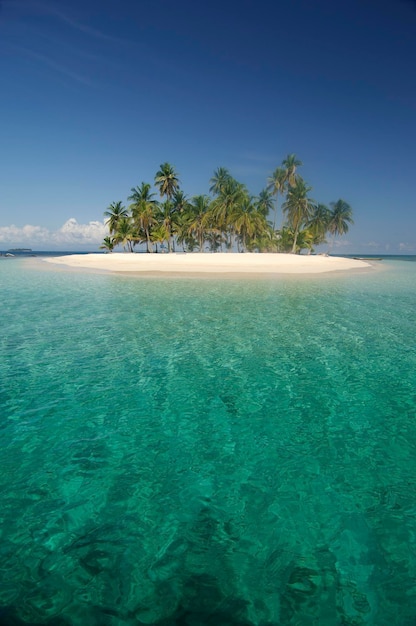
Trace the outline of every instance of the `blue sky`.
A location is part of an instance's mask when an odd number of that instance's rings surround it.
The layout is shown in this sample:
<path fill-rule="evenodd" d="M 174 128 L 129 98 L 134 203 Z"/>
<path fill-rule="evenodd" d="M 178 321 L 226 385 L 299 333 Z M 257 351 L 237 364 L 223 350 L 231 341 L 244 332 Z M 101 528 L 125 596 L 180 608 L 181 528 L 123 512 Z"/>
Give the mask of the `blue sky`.
<path fill-rule="evenodd" d="M 217 166 L 224 166 L 255 195 L 265 187 L 268 177 L 287 154 L 294 153 L 305 163 L 299 171 L 313 188 L 312 198 L 325 204 L 343 197 L 353 207 L 355 224 L 337 248 L 341 253 L 416 253 L 416 207 L 414 187 L 416 175 L 416 2 L 402 0 L 242 0 L 238 1 L 150 0 L 0 0 L 0 108 L 1 130 L 0 175 L 0 249 L 24 245 L 39 249 L 96 249 L 103 233 L 103 212 L 112 201 L 126 201 L 132 187 L 153 180 L 159 165 L 168 160 L 178 170 L 182 188 L 189 196 L 208 192 L 210 179 Z"/>

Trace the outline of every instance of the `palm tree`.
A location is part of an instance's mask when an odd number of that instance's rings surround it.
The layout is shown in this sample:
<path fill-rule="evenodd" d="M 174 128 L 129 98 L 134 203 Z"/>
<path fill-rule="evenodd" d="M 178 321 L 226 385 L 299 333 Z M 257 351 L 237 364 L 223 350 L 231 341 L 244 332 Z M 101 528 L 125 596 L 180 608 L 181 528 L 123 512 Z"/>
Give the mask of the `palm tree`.
<path fill-rule="evenodd" d="M 276 196 L 276 202 L 274 216 L 273 225 L 273 229 L 277 228 L 276 227 L 276 223 L 278 207 L 278 197 L 279 193 L 283 195 L 285 191 L 286 187 L 287 177 L 287 171 L 282 167 L 277 167 L 273 173 L 272 176 L 268 178 L 268 187 L 267 187 L 271 194 Z"/>
<path fill-rule="evenodd" d="M 158 252 L 158 244 L 164 247 L 164 241 L 168 240 L 169 235 L 164 225 L 159 223 L 156 227 L 152 228 L 150 235 L 151 242 L 155 244 L 156 248 L 156 252 Z"/>
<path fill-rule="evenodd" d="M 338 235 L 342 236 L 347 233 L 349 229 L 349 225 L 354 223 L 352 217 L 352 209 L 346 201 L 340 199 L 336 202 L 331 202 L 330 204 L 331 208 L 327 231 L 332 234 L 332 238 L 331 249 L 334 244 L 335 238 Z"/>
<path fill-rule="evenodd" d="M 316 205 L 308 196 L 311 189 L 297 173 L 302 163 L 293 153 L 287 156 L 267 180 L 267 187 L 261 191 L 257 197 L 251 197 L 245 185 L 234 179 L 226 168 L 218 166 L 210 180 L 210 192 L 214 199 L 204 195 L 195 196 L 191 203 L 180 189 L 178 175 L 174 167 L 167 162 L 161 164 L 155 176 L 155 186 L 164 202 L 158 203 L 148 182 L 132 189 L 128 199 L 131 203 L 126 210 L 121 201 L 111 203 L 104 213 L 110 236 L 104 238 L 100 249 L 110 251 L 120 243 L 131 252 L 137 242 L 146 243 L 147 252 L 153 252 L 153 245 L 167 240 L 169 252 L 174 251 L 176 242 L 189 250 L 198 249 L 203 250 L 207 242 L 213 252 L 225 244 L 227 250 L 239 249 L 265 251 L 290 251 L 295 254 L 305 248 L 312 252 L 314 246 L 324 243 L 328 232 L 332 235 L 332 248 L 336 236 L 346 234 L 352 221 L 352 208 L 342 199 L 331 203 L 331 209 L 322 204 Z M 279 230 L 275 230 L 279 206 L 279 195 L 286 196 L 281 208 L 286 220 Z"/>
<path fill-rule="evenodd" d="M 219 167 L 215 171 L 213 176 L 210 181 L 211 185 L 209 190 L 212 194 L 217 196 L 221 194 L 227 182 L 230 180 L 231 176 L 228 170 L 223 167 Z"/>
<path fill-rule="evenodd" d="M 106 223 L 109 229 L 110 235 L 115 233 L 117 230 L 118 223 L 122 218 L 126 218 L 128 215 L 127 209 L 123 206 L 121 201 L 116 202 L 112 202 L 109 206 L 104 213 L 104 216 L 107 217 Z"/>
<path fill-rule="evenodd" d="M 308 194 L 311 189 L 301 178 L 298 178 L 295 185 L 289 189 L 286 201 L 283 205 L 283 210 L 287 217 L 288 224 L 293 230 L 294 236 L 292 249 L 292 253 L 297 252 L 297 237 L 302 225 L 306 224 L 311 219 L 314 209 L 314 201 L 308 198 Z"/>
<path fill-rule="evenodd" d="M 114 239 L 113 237 L 107 236 L 105 236 L 102 245 L 98 248 L 104 250 L 107 252 L 112 252 L 115 246 Z"/>
<path fill-rule="evenodd" d="M 266 219 L 273 209 L 273 205 L 272 194 L 268 189 L 263 189 L 259 194 L 255 200 L 256 208 L 260 212 Z"/>
<path fill-rule="evenodd" d="M 254 238 L 248 242 L 247 247 L 248 251 L 252 252 L 257 250 L 259 252 L 269 252 L 267 253 L 276 252 L 279 250 L 279 236 L 277 231 L 273 230 L 271 226 L 267 224 L 266 230 L 265 230 L 259 234 L 256 234 Z"/>
<path fill-rule="evenodd" d="M 133 252 L 133 248 L 134 242 L 138 241 L 139 239 L 137 232 L 134 228 L 134 225 L 130 217 L 123 217 L 120 221 L 119 219 L 117 230 L 114 237 L 114 244 L 121 244 L 124 248 L 130 252 Z"/>
<path fill-rule="evenodd" d="M 172 199 L 174 210 L 174 212 L 178 213 L 182 213 L 187 210 L 187 208 L 189 205 L 189 201 L 187 197 L 182 190 L 178 189 L 174 194 Z"/>
<path fill-rule="evenodd" d="M 142 182 L 141 185 L 131 189 L 131 194 L 128 198 L 128 200 L 133 202 L 130 207 L 135 225 L 138 230 L 142 230 L 145 236 L 147 252 L 153 252 L 153 249 L 151 239 L 151 229 L 157 223 L 156 214 L 158 204 L 156 200 L 154 200 L 154 194 L 150 192 L 152 186 L 148 183 Z"/>
<path fill-rule="evenodd" d="M 281 230 L 278 233 L 278 238 L 277 247 L 279 252 L 284 253 L 288 253 L 293 250 L 294 236 L 294 230 L 287 226 L 283 226 Z"/>
<path fill-rule="evenodd" d="M 230 176 L 223 185 L 219 194 L 211 204 L 211 211 L 212 219 L 218 229 L 226 235 L 226 245 L 228 250 L 232 250 L 233 237 L 235 230 L 233 225 L 231 216 L 235 213 L 236 209 L 248 198 L 248 191 L 244 184 L 240 183 Z"/>
<path fill-rule="evenodd" d="M 193 198 L 192 207 L 192 216 L 190 216 L 187 226 L 187 234 L 197 239 L 200 252 L 204 251 L 204 245 L 207 233 L 207 226 L 209 219 L 209 214 L 210 200 L 208 196 L 204 195 L 198 195 Z"/>
<path fill-rule="evenodd" d="M 176 226 L 174 217 L 175 215 L 175 207 L 172 201 L 167 200 L 159 206 L 159 210 L 157 216 L 157 220 L 160 225 L 164 227 L 166 234 L 166 239 L 168 243 L 168 248 L 169 254 L 173 249 L 172 240 L 172 236 L 174 232 Z"/>
<path fill-rule="evenodd" d="M 298 159 L 297 159 L 295 154 L 290 154 L 282 161 L 282 165 L 285 169 L 286 175 L 285 177 L 289 187 L 294 187 L 298 179 L 298 175 L 296 173 L 297 168 L 304 164 Z"/>
<path fill-rule="evenodd" d="M 181 231 L 181 227 L 183 220 L 183 216 L 186 216 L 189 211 L 191 205 L 189 200 L 182 190 L 178 189 L 174 194 L 171 203 L 172 204 L 171 215 L 172 228 L 171 229 L 173 237 L 172 238 L 172 247 L 175 252 L 175 240 L 177 240 L 179 232 Z"/>
<path fill-rule="evenodd" d="M 257 237 L 261 237 L 267 230 L 268 226 L 264 215 L 258 211 L 251 198 L 247 196 L 241 203 L 235 207 L 233 212 L 230 217 L 230 221 L 233 225 L 234 230 L 238 235 L 241 241 L 243 247 L 243 251 L 247 250 L 248 243 Z"/>
<path fill-rule="evenodd" d="M 315 208 L 313 214 L 310 219 L 306 225 L 308 230 L 312 233 L 313 237 L 313 241 L 314 245 L 319 245 L 325 242 L 325 236 L 328 230 L 330 218 L 331 213 L 327 206 L 323 204 L 318 204 Z"/>
<path fill-rule="evenodd" d="M 298 233 L 296 248 L 296 252 L 300 253 L 302 249 L 307 248 L 309 256 L 313 250 L 313 246 L 316 245 L 315 236 L 311 229 L 305 228 Z"/>
<path fill-rule="evenodd" d="M 132 201 L 132 205 L 130 205 L 131 210 L 134 211 L 141 205 L 146 203 L 150 204 L 154 207 L 158 206 L 158 202 L 154 199 L 155 194 L 151 192 L 151 185 L 148 183 L 142 182 L 141 185 L 131 189 L 131 194 L 128 198 L 128 200 Z"/>
<path fill-rule="evenodd" d="M 210 252 L 216 252 L 221 249 L 222 244 L 224 243 L 224 239 L 222 234 L 219 230 L 214 228 L 210 228 L 206 233 L 205 238 L 206 242 L 208 243 Z"/>
<path fill-rule="evenodd" d="M 162 164 L 161 163 L 159 171 L 155 174 L 155 184 L 159 189 L 160 195 L 162 198 L 166 196 L 168 200 L 171 200 L 174 194 L 179 188 L 179 181 L 177 173 L 175 169 L 172 165 L 166 162 Z"/>

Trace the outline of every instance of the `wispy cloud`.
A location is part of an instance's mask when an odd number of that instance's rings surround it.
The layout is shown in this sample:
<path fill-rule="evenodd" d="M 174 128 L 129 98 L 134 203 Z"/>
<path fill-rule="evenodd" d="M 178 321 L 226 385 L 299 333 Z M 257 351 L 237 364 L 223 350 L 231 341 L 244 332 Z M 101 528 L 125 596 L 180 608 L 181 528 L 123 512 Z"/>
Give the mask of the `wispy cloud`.
<path fill-rule="evenodd" d="M 75 29 L 89 36 L 106 41 L 114 43 L 126 43 L 123 39 L 112 36 L 105 33 L 97 29 L 88 26 L 76 20 L 71 18 L 67 15 L 58 10 L 54 7 L 50 7 L 49 12 L 50 14 L 55 16 L 63 22 Z"/>
<path fill-rule="evenodd" d="M 91 221 L 86 224 L 79 224 L 75 218 L 70 218 L 55 232 L 41 226 L 31 225 L 26 225 L 22 227 L 18 227 L 14 225 L 0 227 L 0 243 L 7 246 L 25 244 L 31 247 L 42 246 L 66 246 L 99 245 L 108 233 L 108 229 L 104 222 L 96 221 Z"/>
<path fill-rule="evenodd" d="M 346 248 L 351 246 L 351 242 L 347 240 L 341 239 L 336 239 L 334 242 L 334 247 L 339 248 Z"/>
<path fill-rule="evenodd" d="M 406 242 L 403 242 L 399 243 L 399 248 L 400 252 L 407 252 L 412 253 L 410 252 L 415 252 L 416 248 L 416 245 L 407 243 Z"/>
<path fill-rule="evenodd" d="M 133 43 L 106 33 L 75 18 L 61 7 L 57 8 L 49 2 L 39 2 L 35 0 L 0 0 L 0 5 L 5 7 L 4 16 L 0 12 L 0 30 L 2 25 L 8 25 L 0 35 L 0 46 L 7 51 L 16 52 L 54 70 L 67 78 L 91 87 L 97 85 L 97 68 L 106 68 L 110 66 L 117 70 L 123 69 L 121 63 L 115 63 L 116 56 L 107 49 L 116 47 L 120 48 L 120 44 L 129 44 Z"/>
<path fill-rule="evenodd" d="M 123 67 L 120 63 L 116 63 L 107 55 L 92 53 L 86 49 L 81 47 L 71 40 L 67 41 L 61 40 L 56 37 L 52 36 L 48 33 L 46 33 L 32 27 L 31 30 L 36 36 L 40 40 L 44 42 L 48 45 L 52 45 L 57 49 L 59 48 L 65 55 L 70 55 L 72 59 L 76 56 L 88 62 L 92 62 L 96 65 L 105 63 L 106 67 L 110 66 L 117 69 Z"/>
<path fill-rule="evenodd" d="M 20 53 L 30 58 L 34 59 L 58 72 L 66 77 L 88 86 L 93 86 L 92 81 L 86 77 L 78 73 L 73 71 L 61 63 L 56 62 L 48 56 L 15 44 L 4 42 L 5 47 Z"/>
<path fill-rule="evenodd" d="M 416 244 L 407 242 L 394 243 L 382 241 L 369 241 L 359 245 L 359 249 L 367 250 L 370 252 L 374 251 L 383 252 L 392 254 L 396 253 L 403 254 L 414 254 L 416 251 Z"/>
<path fill-rule="evenodd" d="M 33 0 L 28 1 L 24 0 L 0 0 L 0 8 L 2 3 L 6 8 L 11 8 L 27 15 L 44 15 L 55 18 L 68 26 L 72 29 L 99 40 L 121 44 L 132 43 L 104 32 L 96 28 L 89 26 L 69 15 L 65 12 L 57 8 L 52 3 L 40 2 Z"/>

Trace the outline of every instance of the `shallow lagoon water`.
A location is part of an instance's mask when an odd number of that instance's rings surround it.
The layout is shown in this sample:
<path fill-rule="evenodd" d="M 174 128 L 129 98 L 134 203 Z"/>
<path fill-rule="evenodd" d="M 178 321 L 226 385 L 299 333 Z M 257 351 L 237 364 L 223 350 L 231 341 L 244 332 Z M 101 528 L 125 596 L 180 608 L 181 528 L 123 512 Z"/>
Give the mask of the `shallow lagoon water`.
<path fill-rule="evenodd" d="M 44 269 L 31 259 L 1 259 L 0 396 L 1 462 L 0 489 L 0 623 L 72 626 L 196 625 L 414 625 L 416 618 L 416 340 L 416 262 L 388 261 L 368 272 L 271 279 L 156 279 Z"/>

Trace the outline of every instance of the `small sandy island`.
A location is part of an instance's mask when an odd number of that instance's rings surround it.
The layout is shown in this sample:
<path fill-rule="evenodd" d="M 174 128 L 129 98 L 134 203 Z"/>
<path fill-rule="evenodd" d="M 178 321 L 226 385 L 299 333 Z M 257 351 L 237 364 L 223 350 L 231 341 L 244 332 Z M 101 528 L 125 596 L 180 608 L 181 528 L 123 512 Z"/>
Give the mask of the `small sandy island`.
<path fill-rule="evenodd" d="M 44 258 L 47 262 L 70 267 L 98 271 L 139 273 L 190 274 L 262 274 L 266 275 L 281 274 L 316 274 L 344 270 L 356 270 L 369 268 L 370 264 L 360 260 L 320 255 L 298 255 L 278 253 L 173 253 L 169 254 L 119 253 L 99 254 L 93 254 L 72 255 Z"/>

